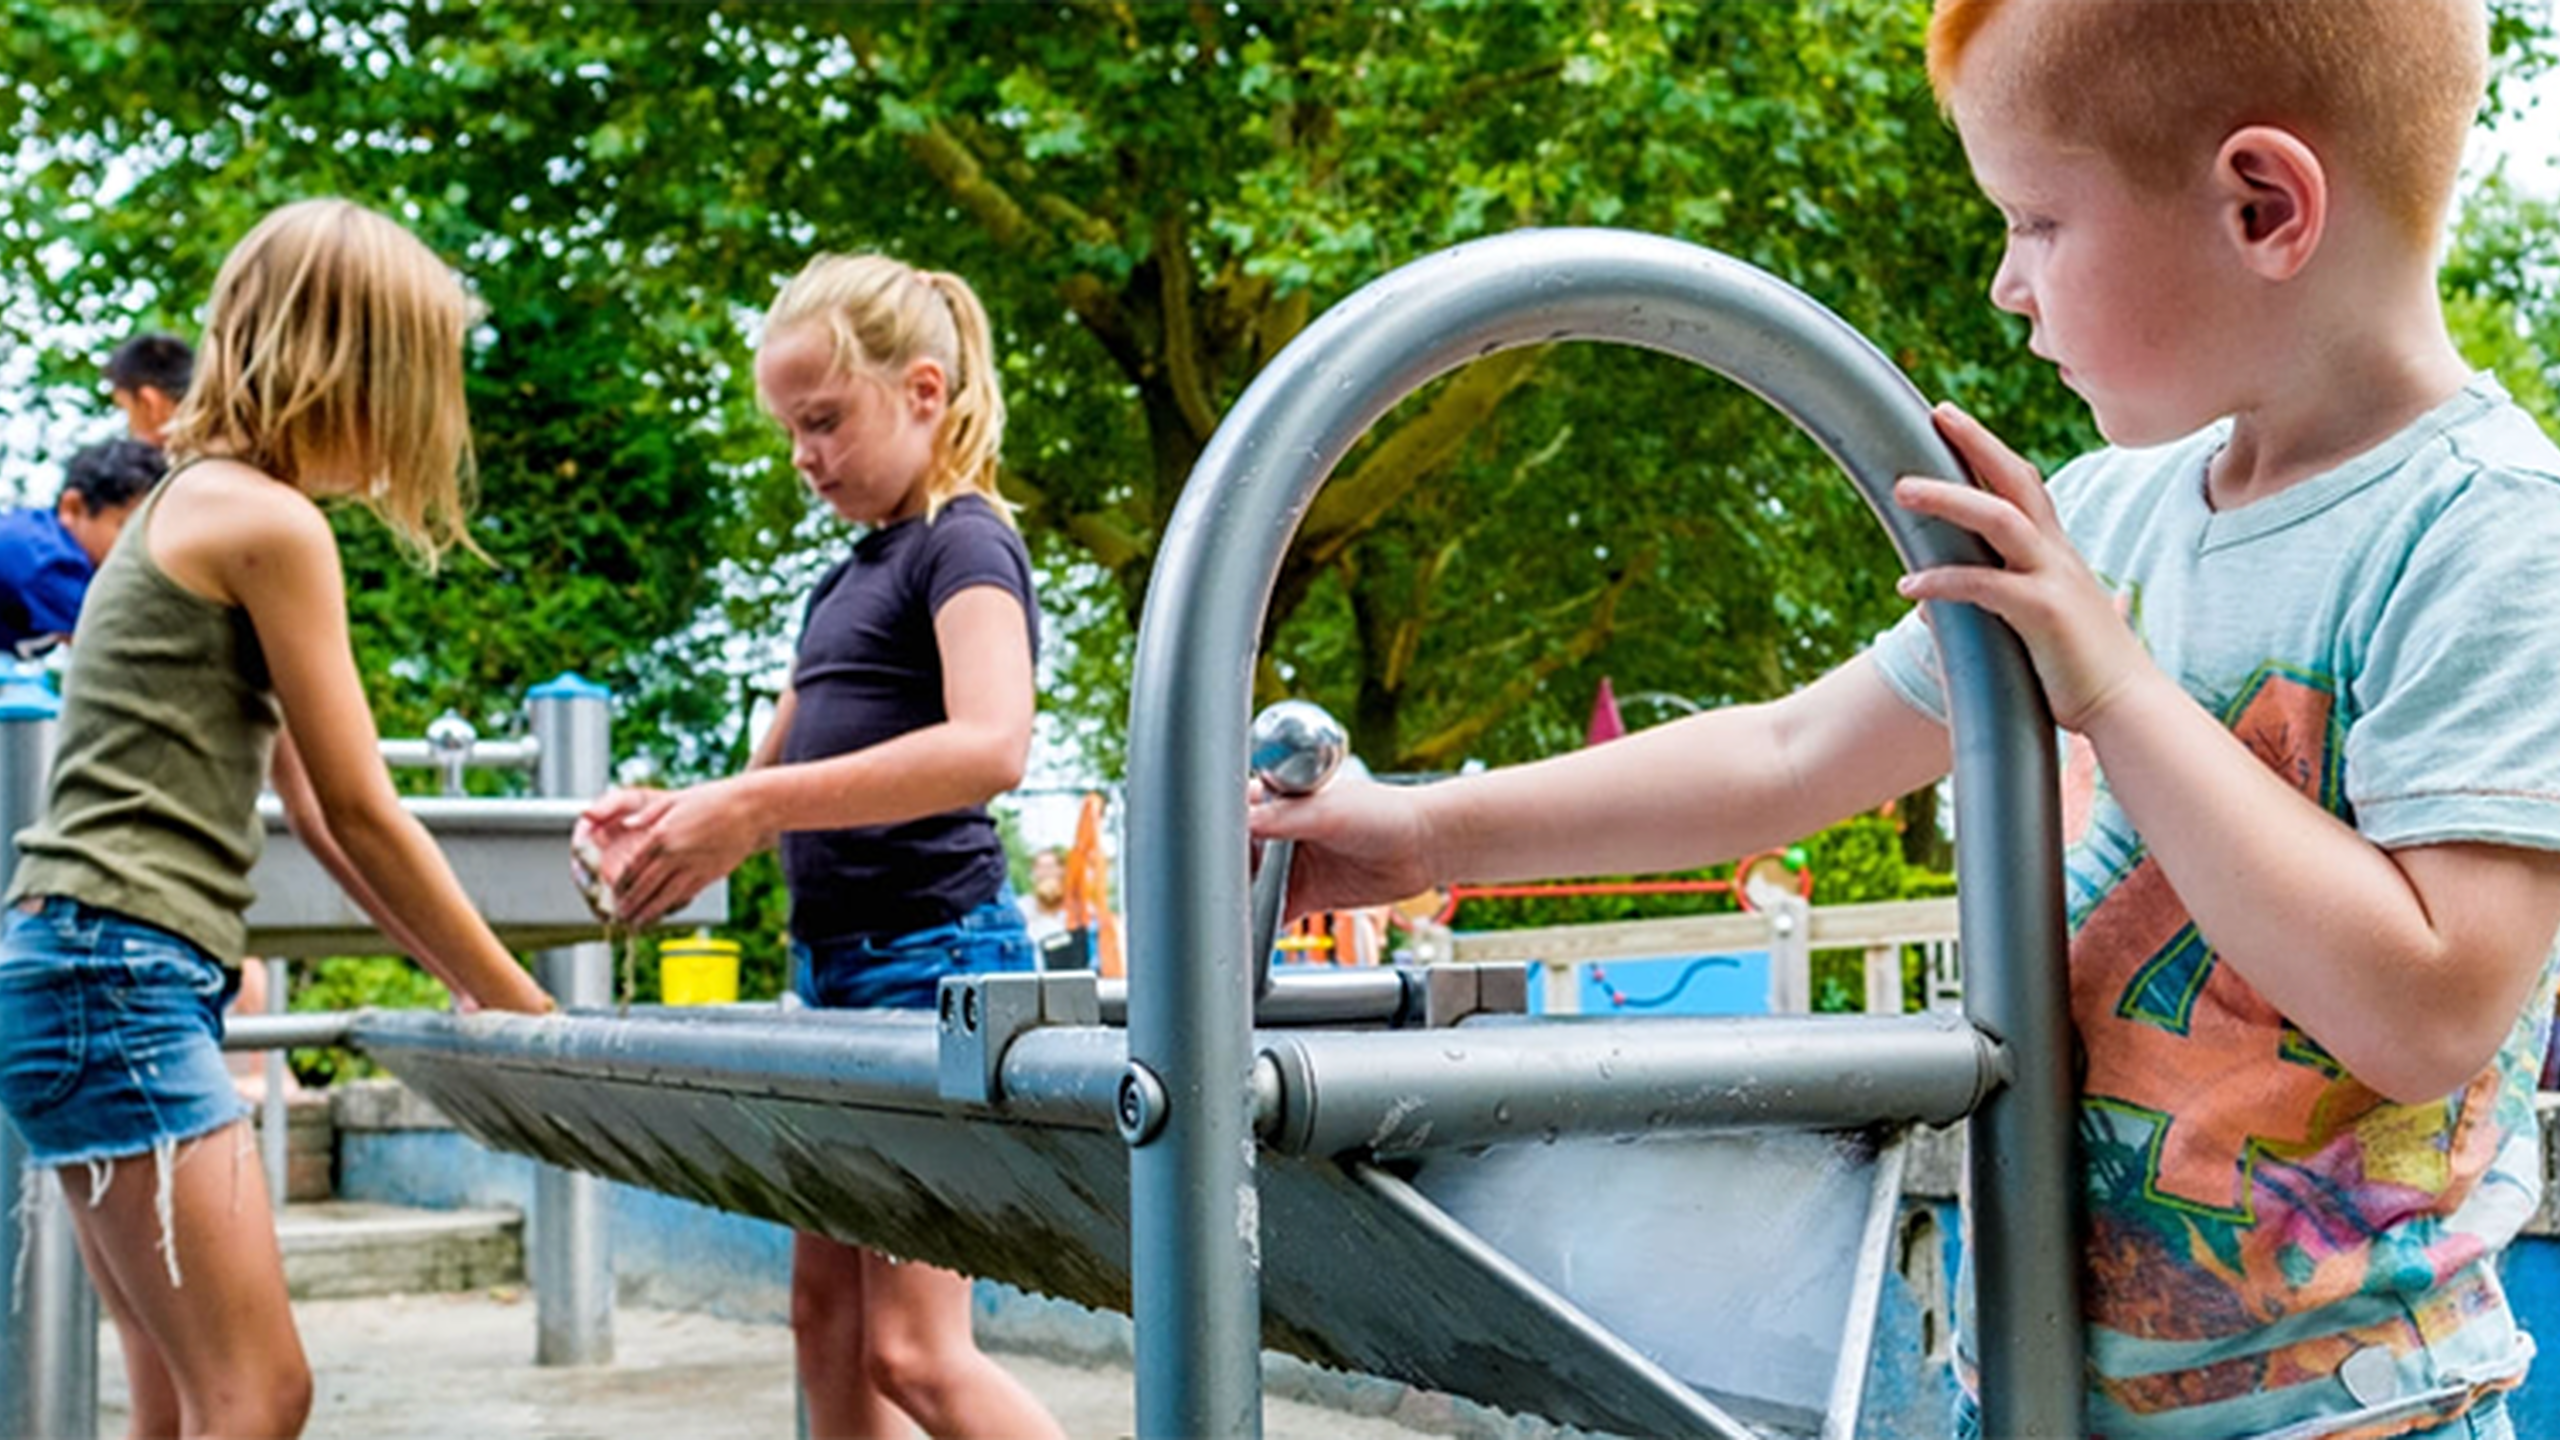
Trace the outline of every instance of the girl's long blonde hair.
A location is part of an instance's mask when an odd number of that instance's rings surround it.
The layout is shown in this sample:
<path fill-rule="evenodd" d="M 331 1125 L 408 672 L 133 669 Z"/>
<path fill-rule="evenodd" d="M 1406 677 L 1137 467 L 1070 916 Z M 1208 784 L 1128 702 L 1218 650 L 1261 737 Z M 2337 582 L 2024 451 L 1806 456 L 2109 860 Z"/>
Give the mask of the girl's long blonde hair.
<path fill-rule="evenodd" d="M 990 322 L 980 301 L 966 281 L 948 272 L 927 272 L 885 255 L 826 255 L 813 259 L 784 288 L 766 318 L 765 341 L 805 324 L 823 324 L 830 335 L 837 368 L 846 373 L 894 373 L 921 356 L 938 362 L 948 378 L 949 398 L 925 485 L 928 519 L 960 494 L 979 494 L 1011 525 L 1013 507 L 999 494 L 998 477 L 1005 409 L 994 368 Z"/>
<path fill-rule="evenodd" d="M 455 544 L 476 551 L 466 531 L 472 463 L 463 380 L 464 342 L 474 309 L 456 275 L 402 225 L 342 198 L 287 204 L 268 215 L 229 253 L 215 281 L 192 383 L 170 426 L 166 448 L 174 464 L 201 457 L 235 458 L 302 489 L 344 477 L 352 497 L 372 510 L 431 567 Z"/>

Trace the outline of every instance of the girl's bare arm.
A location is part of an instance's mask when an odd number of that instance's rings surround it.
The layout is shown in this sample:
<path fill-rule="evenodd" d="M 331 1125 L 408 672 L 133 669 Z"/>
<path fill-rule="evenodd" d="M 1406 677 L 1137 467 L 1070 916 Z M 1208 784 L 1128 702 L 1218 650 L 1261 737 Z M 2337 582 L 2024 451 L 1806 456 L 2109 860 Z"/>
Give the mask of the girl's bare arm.
<path fill-rule="evenodd" d="M 347 631 L 344 584 L 334 536 L 319 507 L 298 491 L 244 466 L 216 461 L 193 468 L 155 510 L 149 543 L 154 560 L 179 584 L 245 609 L 263 649 L 289 735 L 326 825 L 348 864 L 368 882 L 374 901 L 406 928 L 422 959 L 471 998 L 490 1008 L 543 1012 L 552 1003 L 482 921 L 424 826 L 402 807 L 379 755 L 378 732 L 359 680 Z"/>

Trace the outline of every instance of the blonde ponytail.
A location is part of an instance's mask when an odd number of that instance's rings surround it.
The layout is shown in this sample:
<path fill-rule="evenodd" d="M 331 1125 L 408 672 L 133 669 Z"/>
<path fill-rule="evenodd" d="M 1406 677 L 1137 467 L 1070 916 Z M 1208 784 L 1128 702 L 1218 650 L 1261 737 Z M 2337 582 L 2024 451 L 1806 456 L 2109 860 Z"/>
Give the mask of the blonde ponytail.
<path fill-rule="evenodd" d="M 1013 509 L 998 491 L 1005 408 L 995 370 L 991 326 L 981 302 L 967 282 L 952 273 L 923 271 L 892 258 L 874 255 L 816 257 L 784 287 L 766 320 L 767 338 L 804 324 L 821 324 L 832 338 L 837 368 L 850 373 L 896 371 L 918 358 L 931 358 L 944 369 L 949 397 L 925 487 L 928 518 L 960 495 L 975 494 L 987 500 L 1010 525 Z"/>

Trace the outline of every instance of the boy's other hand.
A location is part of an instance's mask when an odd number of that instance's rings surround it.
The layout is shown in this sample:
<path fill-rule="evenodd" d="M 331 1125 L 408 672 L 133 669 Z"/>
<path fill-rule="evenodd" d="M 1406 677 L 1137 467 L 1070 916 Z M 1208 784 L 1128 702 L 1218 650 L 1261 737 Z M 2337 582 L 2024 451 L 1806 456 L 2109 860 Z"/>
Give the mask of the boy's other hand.
<path fill-rule="evenodd" d="M 1247 825 L 1252 839 L 1295 841 L 1285 916 L 1386 903 L 1417 894 L 1435 883 L 1428 870 L 1425 828 L 1410 791 L 1380 783 L 1349 765 L 1328 784 L 1308 797 L 1275 797 L 1253 785 Z"/>
<path fill-rule="evenodd" d="M 1904 477 L 1895 484 L 1895 499 L 1904 509 L 1953 524 L 1982 538 L 2003 561 L 2003 566 L 1938 566 L 1903 576 L 1898 591 L 1912 600 L 1972 603 L 2000 617 L 2021 635 L 2059 725 L 2082 732 L 2147 674 L 2157 674 L 2146 651 L 2064 533 L 2039 472 L 1979 422 L 1953 404 L 1941 403 L 1932 413 L 1939 431 L 1977 477 L 1978 487 L 1932 477 Z"/>

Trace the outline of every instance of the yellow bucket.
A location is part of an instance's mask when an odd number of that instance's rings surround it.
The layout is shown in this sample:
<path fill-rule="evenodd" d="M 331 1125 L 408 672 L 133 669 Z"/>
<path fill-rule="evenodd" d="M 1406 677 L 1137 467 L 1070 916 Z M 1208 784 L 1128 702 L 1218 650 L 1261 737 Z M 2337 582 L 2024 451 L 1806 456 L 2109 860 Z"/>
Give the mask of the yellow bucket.
<path fill-rule="evenodd" d="M 740 948 L 737 942 L 698 931 L 694 935 L 663 941 L 659 948 L 662 1002 L 669 1006 L 728 1004 L 738 1000 Z"/>

